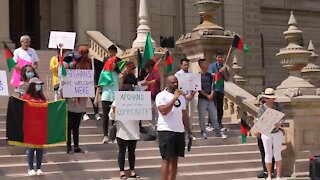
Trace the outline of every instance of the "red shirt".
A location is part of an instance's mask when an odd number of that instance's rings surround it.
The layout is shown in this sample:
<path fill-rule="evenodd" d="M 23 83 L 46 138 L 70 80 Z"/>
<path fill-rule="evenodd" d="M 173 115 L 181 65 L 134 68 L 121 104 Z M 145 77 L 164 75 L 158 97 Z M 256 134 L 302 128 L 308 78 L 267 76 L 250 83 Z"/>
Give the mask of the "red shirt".
<path fill-rule="evenodd" d="M 22 99 L 28 100 L 34 102 L 46 102 L 46 101 L 45 97 L 44 99 L 37 99 L 39 98 L 36 99 L 32 97 L 28 94 L 24 94 L 22 97 Z"/>
<path fill-rule="evenodd" d="M 151 97 L 152 101 L 155 101 L 156 96 L 160 91 L 160 75 L 158 71 L 153 69 L 149 74 L 148 78 L 145 80 L 149 81 L 156 80 L 156 83 L 153 85 L 148 85 L 147 91 L 151 91 Z"/>

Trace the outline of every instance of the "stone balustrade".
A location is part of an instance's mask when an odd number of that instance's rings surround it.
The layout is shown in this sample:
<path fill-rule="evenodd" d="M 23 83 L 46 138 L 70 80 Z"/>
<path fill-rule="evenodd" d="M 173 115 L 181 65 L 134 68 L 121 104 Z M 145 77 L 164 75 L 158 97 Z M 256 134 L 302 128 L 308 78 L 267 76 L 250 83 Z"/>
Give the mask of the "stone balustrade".
<path fill-rule="evenodd" d="M 101 33 L 98 31 L 86 31 L 89 41 L 90 54 L 95 58 L 100 60 L 103 61 L 103 58 L 108 56 L 108 50 L 107 52 L 108 47 L 114 44 L 111 40 L 106 37 Z M 119 56 L 123 54 L 123 52 L 117 45 L 117 51 L 118 49 L 117 56 Z"/>

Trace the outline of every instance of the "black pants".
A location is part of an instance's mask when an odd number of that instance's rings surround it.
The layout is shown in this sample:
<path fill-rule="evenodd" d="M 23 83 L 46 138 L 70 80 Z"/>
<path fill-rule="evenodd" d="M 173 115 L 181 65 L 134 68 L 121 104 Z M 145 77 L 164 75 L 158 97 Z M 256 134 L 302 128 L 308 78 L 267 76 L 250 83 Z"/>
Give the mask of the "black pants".
<path fill-rule="evenodd" d="M 118 162 L 120 170 L 120 171 L 124 171 L 125 162 L 125 158 L 126 148 L 128 148 L 128 154 L 129 164 L 130 170 L 134 170 L 135 164 L 135 152 L 137 141 L 138 140 L 124 140 L 120 138 L 117 137 L 117 142 L 119 149 L 118 158 Z"/>
<path fill-rule="evenodd" d="M 92 102 L 93 109 L 95 114 L 99 114 L 99 103 L 96 107 L 94 103 L 94 98 L 90 98 L 91 104 Z"/>
<path fill-rule="evenodd" d="M 76 113 L 68 111 L 68 124 L 67 141 L 67 146 L 70 147 L 71 145 L 71 132 L 72 130 L 73 137 L 74 147 L 78 147 L 79 145 L 79 129 L 81 120 L 83 113 Z"/>
<path fill-rule="evenodd" d="M 267 169 L 265 163 L 265 153 L 262 139 L 261 138 L 257 138 L 258 147 L 261 155 L 261 159 L 264 173 L 265 172 L 267 172 Z M 273 157 L 272 162 L 272 171 L 270 172 L 274 173 L 274 171 L 275 161 Z"/>
<path fill-rule="evenodd" d="M 109 117 L 108 115 L 111 108 L 111 106 L 112 102 L 108 101 L 102 101 L 103 115 L 103 130 L 104 136 L 108 136 L 109 126 Z"/>
<path fill-rule="evenodd" d="M 216 106 L 217 112 L 217 116 L 218 122 L 220 126 L 221 128 L 222 126 L 222 121 L 223 113 L 224 97 L 224 93 L 218 92 L 216 90 L 214 97 L 214 101 Z"/>

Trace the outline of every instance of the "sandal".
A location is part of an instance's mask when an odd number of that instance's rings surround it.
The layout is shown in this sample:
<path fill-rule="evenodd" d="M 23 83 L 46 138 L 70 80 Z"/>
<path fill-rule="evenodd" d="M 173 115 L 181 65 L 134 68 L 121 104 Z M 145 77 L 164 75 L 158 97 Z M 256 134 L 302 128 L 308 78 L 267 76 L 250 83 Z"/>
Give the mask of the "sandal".
<path fill-rule="evenodd" d="M 141 178 L 138 174 L 134 173 L 136 174 L 130 176 L 130 178 Z"/>
<path fill-rule="evenodd" d="M 126 175 L 121 175 L 120 178 L 122 180 L 123 179 L 127 179 Z"/>

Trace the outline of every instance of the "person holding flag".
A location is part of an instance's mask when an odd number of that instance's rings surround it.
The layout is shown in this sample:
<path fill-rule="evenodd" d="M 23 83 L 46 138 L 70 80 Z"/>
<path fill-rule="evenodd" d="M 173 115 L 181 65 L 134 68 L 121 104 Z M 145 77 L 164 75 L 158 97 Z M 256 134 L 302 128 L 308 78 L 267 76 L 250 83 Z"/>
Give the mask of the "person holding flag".
<path fill-rule="evenodd" d="M 39 60 L 38 56 L 36 52 L 33 48 L 29 47 L 30 45 L 31 39 L 28 35 L 24 35 L 20 37 L 20 39 L 21 47 L 15 49 L 13 59 L 15 62 L 16 63 L 14 71 L 12 77 L 10 84 L 16 88 L 16 91 L 18 91 L 19 84 L 21 81 L 21 68 L 26 65 L 28 64 L 32 66 L 35 69 L 37 69 Z"/>
<path fill-rule="evenodd" d="M 28 175 L 31 176 L 38 175 L 42 175 L 43 173 L 41 169 L 41 167 L 43 156 L 43 148 L 40 148 L 36 147 L 38 148 L 28 148 L 27 151 L 28 170 Z M 34 77 L 29 80 L 29 85 L 27 89 L 25 94 L 21 98 L 32 102 L 46 102 L 46 99 L 43 93 L 42 87 L 43 83 L 43 82 L 38 79 L 37 77 Z M 36 152 L 37 162 L 37 171 L 34 170 L 34 166 L 33 163 L 34 159 L 34 155 Z"/>
<path fill-rule="evenodd" d="M 115 56 L 111 56 L 105 63 L 102 71 L 100 75 L 99 80 L 97 87 L 94 103 L 97 107 L 100 94 L 101 91 L 101 99 L 103 111 L 103 129 L 104 137 L 102 141 L 102 143 L 107 143 L 109 140 L 109 116 L 108 116 L 113 100 L 114 102 L 115 96 L 115 91 L 119 91 L 119 89 L 122 89 L 123 81 L 123 77 L 121 74 L 120 77 L 118 71 L 117 62 L 117 57 Z"/>
<path fill-rule="evenodd" d="M 230 77 L 230 74 L 227 66 L 224 62 L 224 53 L 219 51 L 217 51 L 215 56 L 216 60 L 216 61 L 210 64 L 209 69 L 209 73 L 211 73 L 214 77 L 214 93 L 215 91 L 214 100 L 217 109 L 217 113 L 218 121 L 221 131 L 225 131 L 227 129 L 223 127 L 222 122 L 223 113 L 224 93 L 224 83 L 225 81 L 229 81 Z"/>

